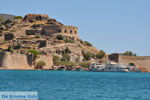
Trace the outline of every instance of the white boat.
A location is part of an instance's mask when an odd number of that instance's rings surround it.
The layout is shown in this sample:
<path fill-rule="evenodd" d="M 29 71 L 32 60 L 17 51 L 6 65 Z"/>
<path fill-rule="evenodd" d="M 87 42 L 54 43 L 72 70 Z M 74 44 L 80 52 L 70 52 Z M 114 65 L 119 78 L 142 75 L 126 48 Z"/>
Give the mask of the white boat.
<path fill-rule="evenodd" d="M 129 72 L 134 71 L 132 72 L 137 71 L 136 67 L 134 66 L 123 66 L 115 64 L 102 64 L 96 63 L 92 63 L 89 68 L 91 70 L 89 71 L 103 72 Z"/>

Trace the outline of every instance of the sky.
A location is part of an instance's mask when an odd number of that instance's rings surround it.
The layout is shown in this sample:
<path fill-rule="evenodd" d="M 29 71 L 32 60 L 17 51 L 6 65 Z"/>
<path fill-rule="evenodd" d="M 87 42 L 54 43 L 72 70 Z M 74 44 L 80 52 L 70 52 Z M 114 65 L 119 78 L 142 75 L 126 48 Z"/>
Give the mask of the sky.
<path fill-rule="evenodd" d="M 109 54 L 114 53 L 122 53 L 126 51 L 132 51 L 138 55 L 141 56 L 150 56 L 150 5 L 150 0 L 0 0 L 0 13 L 10 14 L 23 16 L 26 14 L 32 13 L 37 14 L 48 14 L 50 18 L 54 18 L 66 25 L 74 25 L 78 27 L 79 29 L 79 34 L 82 40 L 88 41 L 90 42 L 97 48 L 104 51 Z"/>

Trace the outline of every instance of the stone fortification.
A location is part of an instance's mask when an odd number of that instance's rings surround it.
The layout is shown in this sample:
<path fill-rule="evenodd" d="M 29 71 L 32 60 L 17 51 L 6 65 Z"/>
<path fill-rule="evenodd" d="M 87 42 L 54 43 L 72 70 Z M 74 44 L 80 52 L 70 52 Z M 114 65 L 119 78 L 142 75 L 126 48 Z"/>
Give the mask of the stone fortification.
<path fill-rule="evenodd" d="M 111 54 L 113 55 L 109 55 L 109 60 L 112 61 L 116 62 L 121 65 L 130 65 L 128 64 L 132 63 L 143 71 L 146 72 L 150 72 L 150 57 L 148 56 L 127 56 L 119 54 Z"/>

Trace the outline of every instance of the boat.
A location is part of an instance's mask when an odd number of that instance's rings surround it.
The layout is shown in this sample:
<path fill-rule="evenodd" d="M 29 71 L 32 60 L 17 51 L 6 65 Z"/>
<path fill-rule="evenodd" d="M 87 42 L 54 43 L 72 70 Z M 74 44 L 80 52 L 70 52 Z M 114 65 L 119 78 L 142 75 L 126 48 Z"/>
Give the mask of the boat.
<path fill-rule="evenodd" d="M 136 69 L 136 66 L 129 66 L 114 64 L 106 64 L 92 63 L 89 68 L 90 71 L 101 72 L 138 72 L 139 71 L 137 67 Z"/>

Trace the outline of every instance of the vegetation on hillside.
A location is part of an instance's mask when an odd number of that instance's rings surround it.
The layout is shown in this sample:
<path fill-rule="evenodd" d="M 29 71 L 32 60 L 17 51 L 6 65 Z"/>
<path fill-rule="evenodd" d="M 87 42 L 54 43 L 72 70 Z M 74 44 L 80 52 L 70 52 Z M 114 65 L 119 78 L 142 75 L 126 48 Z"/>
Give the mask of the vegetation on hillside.
<path fill-rule="evenodd" d="M 61 35 L 57 35 L 56 38 L 56 39 L 61 40 L 62 40 L 66 43 L 74 43 L 74 38 L 66 36 Z"/>
<path fill-rule="evenodd" d="M 92 46 L 92 44 L 91 43 L 87 41 L 82 41 L 80 38 L 80 43 L 87 46 Z"/>
<path fill-rule="evenodd" d="M 130 56 L 138 56 L 136 54 L 131 51 L 127 51 L 123 53 L 123 55 Z"/>
<path fill-rule="evenodd" d="M 67 47 L 64 51 L 65 54 L 70 54 L 71 52 L 69 48 Z"/>
<path fill-rule="evenodd" d="M 14 19 L 22 19 L 24 17 L 20 16 L 14 16 Z"/>
<path fill-rule="evenodd" d="M 61 59 L 59 56 L 55 55 L 53 55 L 53 64 L 59 66 L 65 65 L 66 66 L 75 66 L 75 63 L 74 62 L 70 62 L 69 59 L 70 59 L 67 54 L 67 57 L 65 53 L 65 57 L 64 55 Z"/>
<path fill-rule="evenodd" d="M 36 56 L 40 55 L 39 54 L 39 52 L 37 50 L 31 49 L 27 51 L 29 52 L 27 53 L 30 53 Z"/>
<path fill-rule="evenodd" d="M 82 52 L 84 59 L 83 57 L 83 61 L 85 61 L 92 60 L 90 59 L 95 57 L 95 55 L 89 52 Z"/>
<path fill-rule="evenodd" d="M 88 68 L 90 66 L 90 62 L 80 62 L 79 65 L 85 68 Z"/>
<path fill-rule="evenodd" d="M 37 50 L 31 49 L 29 50 L 28 51 L 28 55 L 31 55 L 32 57 L 32 61 L 34 62 L 37 57 L 38 57 L 39 53 Z"/>
<path fill-rule="evenodd" d="M 37 62 L 35 67 L 37 68 L 35 69 L 42 69 L 44 65 L 45 67 L 46 63 L 44 61 L 40 61 L 38 62 Z"/>
<path fill-rule="evenodd" d="M 3 21 L 5 20 L 1 17 L 0 18 L 0 22 Z"/>
<path fill-rule="evenodd" d="M 131 66 L 135 66 L 136 65 L 132 62 L 131 62 L 127 65 Z"/>
<path fill-rule="evenodd" d="M 101 50 L 96 54 L 96 58 L 100 59 L 104 57 L 105 56 L 105 52 L 102 50 Z"/>
<path fill-rule="evenodd" d="M 87 46 L 92 46 L 92 44 L 91 43 L 87 41 L 83 41 L 83 44 Z"/>
<path fill-rule="evenodd" d="M 57 34 L 56 39 L 61 40 L 65 39 L 64 38 L 62 35 L 58 35 Z"/>

